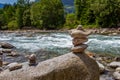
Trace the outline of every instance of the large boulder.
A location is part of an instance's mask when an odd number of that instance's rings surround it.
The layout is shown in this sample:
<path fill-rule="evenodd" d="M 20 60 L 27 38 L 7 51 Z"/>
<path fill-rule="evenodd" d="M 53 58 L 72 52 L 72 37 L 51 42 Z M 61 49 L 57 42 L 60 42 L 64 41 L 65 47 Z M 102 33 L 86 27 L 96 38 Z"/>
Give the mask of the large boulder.
<path fill-rule="evenodd" d="M 1 73 L 0 76 L 0 80 L 99 80 L 99 68 L 97 64 L 94 60 L 90 58 L 85 54 L 77 54 L 70 53 L 63 55 L 55 58 L 44 61 L 40 63 L 36 66 L 24 67 L 24 65 L 22 69 L 10 72 L 7 70 Z"/>

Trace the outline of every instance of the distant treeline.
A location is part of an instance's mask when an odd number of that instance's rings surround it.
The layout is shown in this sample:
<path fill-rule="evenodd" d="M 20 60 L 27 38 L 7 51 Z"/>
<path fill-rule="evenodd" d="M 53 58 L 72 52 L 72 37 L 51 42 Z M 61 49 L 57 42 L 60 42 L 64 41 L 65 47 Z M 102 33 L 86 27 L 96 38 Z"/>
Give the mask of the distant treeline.
<path fill-rule="evenodd" d="M 25 27 L 35 28 L 42 29 L 70 29 L 75 27 L 76 25 L 81 24 L 85 26 L 83 27 L 90 28 L 96 28 L 100 27 L 105 28 L 109 28 L 113 27 L 116 28 L 120 26 L 120 0 L 74 0 L 75 8 L 75 13 L 66 13 L 64 7 L 61 0 L 42 0 L 35 2 L 30 2 L 30 0 L 19 0 L 13 5 L 5 5 L 4 8 L 0 9 L 0 29 L 4 29 L 3 30 L 7 29 L 12 30 L 21 29 Z"/>

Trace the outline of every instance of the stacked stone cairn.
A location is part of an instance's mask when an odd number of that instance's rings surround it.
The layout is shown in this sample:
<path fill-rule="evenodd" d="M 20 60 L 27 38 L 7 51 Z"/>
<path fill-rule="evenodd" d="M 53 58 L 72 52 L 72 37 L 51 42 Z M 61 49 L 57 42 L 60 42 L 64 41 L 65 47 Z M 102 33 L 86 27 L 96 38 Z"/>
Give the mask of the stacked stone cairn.
<path fill-rule="evenodd" d="M 71 49 L 73 53 L 83 53 L 86 48 L 88 47 L 87 44 L 83 44 L 88 41 L 88 40 L 87 36 L 92 32 L 88 31 L 85 31 L 82 27 L 82 25 L 78 25 L 78 27 L 77 28 L 70 31 L 71 38 L 72 36 L 73 38 L 72 42 L 74 46 L 72 49 Z"/>
<path fill-rule="evenodd" d="M 35 54 L 31 54 L 29 57 L 29 64 L 30 66 L 35 65 L 36 65 L 36 55 Z"/>

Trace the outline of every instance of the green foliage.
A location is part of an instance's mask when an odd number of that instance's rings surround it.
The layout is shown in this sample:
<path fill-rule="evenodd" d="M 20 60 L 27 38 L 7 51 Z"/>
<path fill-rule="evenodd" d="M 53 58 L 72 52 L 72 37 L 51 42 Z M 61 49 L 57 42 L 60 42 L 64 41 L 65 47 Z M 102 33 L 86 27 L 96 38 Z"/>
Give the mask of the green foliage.
<path fill-rule="evenodd" d="M 10 30 L 14 30 L 19 29 L 19 28 L 16 21 L 14 20 L 8 23 L 8 29 Z"/>
<path fill-rule="evenodd" d="M 118 26 L 116 25 L 120 23 L 120 0 L 75 0 L 75 4 L 76 12 L 75 10 L 76 18 L 76 19 L 80 21 L 81 24 L 86 25 L 90 25 L 94 24 L 101 27 L 116 27 Z"/>
<path fill-rule="evenodd" d="M 3 12 L 3 9 L 0 9 L 0 29 L 2 29 L 2 27 L 5 23 Z"/>
<path fill-rule="evenodd" d="M 23 18 L 22 20 L 23 14 L 23 9 L 20 7 L 19 6 L 16 10 L 16 16 L 17 26 L 21 28 L 22 28 L 23 24 Z"/>
<path fill-rule="evenodd" d="M 79 24 L 81 24 L 85 26 L 85 28 L 92 28 L 103 27 L 101 28 L 108 27 L 106 28 L 113 27 L 118 27 L 118 24 L 120 24 L 120 0 L 74 0 L 75 7 L 75 13 L 69 14 L 66 15 L 64 12 L 64 8 L 71 8 L 70 6 L 63 6 L 61 0 L 35 0 L 38 2 L 35 2 L 31 3 L 30 0 L 18 0 L 16 1 L 18 2 L 13 5 L 4 5 L 6 6 L 2 9 L 0 9 L 0 29 L 11 29 L 15 28 L 16 29 L 26 27 L 35 27 L 41 29 L 61 29 L 64 24 L 65 28 L 70 29 Z M 63 3 L 67 1 L 62 0 L 63 2 Z M 65 18 L 66 16 L 66 20 Z M 8 24 L 8 28 L 7 26 Z"/>
<path fill-rule="evenodd" d="M 31 21 L 30 17 L 31 13 L 30 15 L 30 10 L 28 9 L 24 11 L 23 16 L 23 25 L 26 26 L 31 26 Z"/>
<path fill-rule="evenodd" d="M 73 13 L 69 14 L 67 14 L 66 17 L 66 22 L 64 26 L 66 26 L 64 27 L 70 29 L 75 28 L 75 26 L 79 24 L 79 21 L 77 19 L 76 21 L 75 14 Z"/>
<path fill-rule="evenodd" d="M 31 18 L 33 22 L 32 23 L 33 25 L 40 26 L 44 26 L 41 28 L 46 29 L 57 29 L 57 26 L 59 26 L 63 24 L 64 22 L 64 10 L 63 5 L 61 1 L 62 0 L 41 0 L 41 1 L 34 4 L 33 5 L 31 9 Z"/>
<path fill-rule="evenodd" d="M 5 24 L 9 23 L 12 19 L 13 21 L 15 17 L 14 18 L 15 14 L 15 10 L 14 7 L 10 5 L 6 5 L 4 8 L 4 15 L 3 13 L 4 16 Z"/>

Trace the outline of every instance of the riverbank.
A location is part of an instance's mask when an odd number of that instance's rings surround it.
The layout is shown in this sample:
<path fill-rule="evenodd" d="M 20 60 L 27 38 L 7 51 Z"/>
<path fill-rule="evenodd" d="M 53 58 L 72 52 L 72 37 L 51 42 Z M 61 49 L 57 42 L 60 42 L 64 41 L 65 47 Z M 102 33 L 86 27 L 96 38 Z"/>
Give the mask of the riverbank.
<path fill-rule="evenodd" d="M 115 35 L 120 34 L 120 28 L 96 28 L 92 29 L 86 29 L 84 30 L 91 31 L 92 34 L 97 34 L 110 35 Z M 7 33 L 11 33 L 15 32 L 16 33 L 20 33 L 25 32 L 23 33 L 27 32 L 40 33 L 44 32 L 42 33 L 46 32 L 44 33 L 53 32 L 62 32 L 60 33 L 64 32 L 62 33 L 70 31 L 68 30 L 63 30 L 65 29 L 61 30 L 46 30 L 32 29 L 22 29 L 20 30 L 0 30 L 1 33 L 6 32 Z"/>

